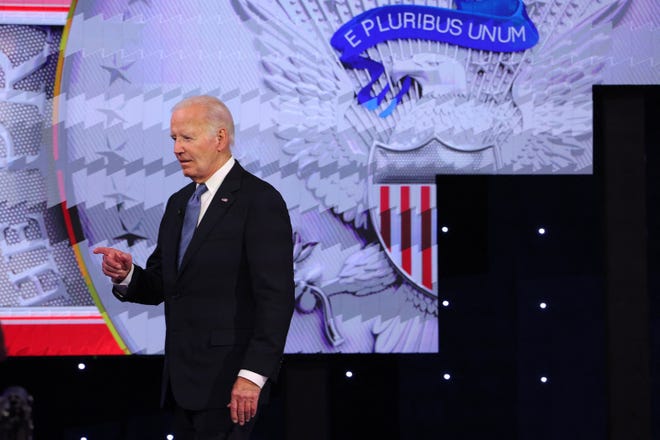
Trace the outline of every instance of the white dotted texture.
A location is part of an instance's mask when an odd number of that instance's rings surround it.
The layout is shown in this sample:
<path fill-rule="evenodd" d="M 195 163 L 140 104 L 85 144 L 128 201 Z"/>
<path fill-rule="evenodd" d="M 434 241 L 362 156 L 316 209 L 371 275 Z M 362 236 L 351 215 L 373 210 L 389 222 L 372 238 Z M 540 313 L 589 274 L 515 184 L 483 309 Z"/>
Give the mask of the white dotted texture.
<path fill-rule="evenodd" d="M 44 306 L 94 305 L 82 278 L 69 242 L 59 205 L 49 208 L 46 203 L 47 183 L 44 165 L 53 159 L 45 141 L 52 116 L 52 102 L 61 31 L 60 27 L 38 26 L 0 26 L 0 89 L 5 89 L 0 108 L 0 307 L 13 307 L 25 305 Z"/>

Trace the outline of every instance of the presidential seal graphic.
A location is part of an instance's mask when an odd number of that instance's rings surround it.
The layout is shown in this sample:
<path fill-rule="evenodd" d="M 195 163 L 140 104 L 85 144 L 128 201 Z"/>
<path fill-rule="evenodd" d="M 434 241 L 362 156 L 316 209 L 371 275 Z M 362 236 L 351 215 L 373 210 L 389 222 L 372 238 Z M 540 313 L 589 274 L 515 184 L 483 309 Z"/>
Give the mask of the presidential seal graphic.
<path fill-rule="evenodd" d="M 90 249 L 110 245 L 131 253 L 138 264 L 143 264 L 153 249 L 166 198 L 187 183 L 173 154 L 168 125 L 172 106 L 187 95 L 213 94 L 227 103 L 237 121 L 235 156 L 245 168 L 273 184 L 286 198 L 294 229 L 296 308 L 285 350 L 290 353 L 373 352 L 437 352 L 441 347 L 438 325 L 437 209 L 435 175 L 442 174 L 592 173 L 591 86 L 602 81 L 612 35 L 631 2 L 616 0 L 596 2 L 496 0 L 416 1 L 267 1 L 233 0 L 229 2 L 79 2 L 73 16 L 64 54 L 57 137 L 63 161 L 58 162 L 68 205 L 76 207 L 85 250 L 81 263 L 89 272 L 96 293 L 122 342 L 134 353 L 160 353 L 163 348 L 164 322 L 162 309 L 117 302 Z"/>

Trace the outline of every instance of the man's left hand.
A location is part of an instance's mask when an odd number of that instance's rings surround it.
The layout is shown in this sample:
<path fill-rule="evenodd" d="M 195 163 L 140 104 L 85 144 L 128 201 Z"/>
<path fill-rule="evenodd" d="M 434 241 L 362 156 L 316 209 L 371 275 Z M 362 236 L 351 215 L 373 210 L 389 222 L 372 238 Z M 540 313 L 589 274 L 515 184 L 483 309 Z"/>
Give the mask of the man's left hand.
<path fill-rule="evenodd" d="M 245 378 L 238 376 L 231 391 L 231 402 L 227 405 L 230 409 L 230 415 L 233 422 L 242 425 L 249 422 L 256 415 L 259 397 L 261 389 L 258 385 Z"/>

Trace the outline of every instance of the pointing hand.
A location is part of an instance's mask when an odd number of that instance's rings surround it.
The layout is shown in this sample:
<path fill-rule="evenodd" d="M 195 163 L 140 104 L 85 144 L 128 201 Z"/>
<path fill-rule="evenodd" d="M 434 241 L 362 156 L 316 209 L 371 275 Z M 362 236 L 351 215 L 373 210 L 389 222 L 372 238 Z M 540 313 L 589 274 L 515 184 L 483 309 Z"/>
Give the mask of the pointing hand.
<path fill-rule="evenodd" d="M 103 273 L 109 277 L 110 277 L 113 283 L 117 284 L 124 280 L 132 268 L 132 257 L 130 254 L 122 252 L 116 249 L 107 247 L 98 247 L 93 250 L 93 254 L 103 254 L 102 269 Z"/>

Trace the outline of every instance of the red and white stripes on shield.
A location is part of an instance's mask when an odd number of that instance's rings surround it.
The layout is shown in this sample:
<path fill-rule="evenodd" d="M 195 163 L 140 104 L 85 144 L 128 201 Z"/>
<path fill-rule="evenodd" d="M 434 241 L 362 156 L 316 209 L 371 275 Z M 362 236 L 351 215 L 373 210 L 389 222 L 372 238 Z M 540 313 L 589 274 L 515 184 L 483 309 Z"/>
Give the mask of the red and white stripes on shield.
<path fill-rule="evenodd" d="M 435 185 L 400 185 L 388 184 L 379 186 L 379 214 L 380 222 L 378 226 L 382 241 L 392 261 L 418 285 L 430 290 L 434 290 L 437 277 L 435 244 L 436 240 Z"/>

